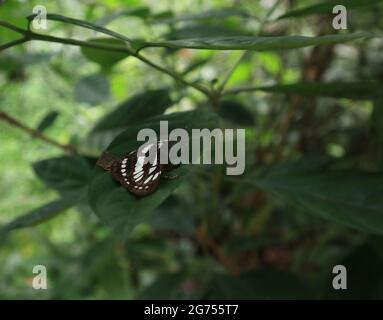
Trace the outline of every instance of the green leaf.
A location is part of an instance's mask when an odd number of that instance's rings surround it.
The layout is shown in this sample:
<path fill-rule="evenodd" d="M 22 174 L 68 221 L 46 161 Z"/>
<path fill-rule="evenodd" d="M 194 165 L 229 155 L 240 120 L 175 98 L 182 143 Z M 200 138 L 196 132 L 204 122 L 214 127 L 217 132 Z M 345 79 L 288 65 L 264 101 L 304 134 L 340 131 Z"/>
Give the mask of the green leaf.
<path fill-rule="evenodd" d="M 301 173 L 292 173 L 284 172 L 278 173 L 278 169 L 273 173 L 272 171 L 267 174 L 254 179 L 254 184 L 263 189 L 275 195 L 299 210 L 303 210 L 328 220 L 361 230 L 370 233 L 379 234 L 383 234 L 383 199 L 381 195 L 383 191 L 383 173 L 368 173 L 356 171 L 321 171 Z"/>
<path fill-rule="evenodd" d="M 359 100 L 370 100 L 382 96 L 382 87 L 380 83 L 376 81 L 359 81 L 355 82 L 342 82 L 320 83 L 301 83 L 286 85 L 279 85 L 264 87 L 258 87 L 256 90 L 279 93 L 290 94 L 294 94 L 306 96 L 319 96 L 337 98 L 345 98 Z"/>
<path fill-rule="evenodd" d="M 153 214 L 153 210 L 159 206 L 170 194 L 186 180 L 188 170 L 184 165 L 174 171 L 178 178 L 171 180 L 161 180 L 159 187 L 154 193 L 144 197 L 137 197 L 130 193 L 112 178 L 111 174 L 98 167 L 95 168 L 93 177 L 89 187 L 89 201 L 93 210 L 103 222 L 120 232 L 124 233 L 128 233 L 136 226 L 141 223 L 147 223 Z M 175 128 L 184 128 L 189 131 L 193 128 L 207 128 L 217 126 L 218 120 L 216 115 L 206 111 L 199 110 L 197 111 L 177 113 L 156 117 L 140 124 L 133 125 L 117 136 L 107 149 L 110 153 L 120 157 L 125 154 L 138 148 L 143 142 L 137 142 L 137 133 L 143 128 L 150 128 L 156 131 L 159 138 L 159 125 L 161 120 L 165 120 L 169 121 L 169 131 Z"/>
<path fill-rule="evenodd" d="M 157 47 L 180 48 L 205 49 L 216 50 L 253 50 L 258 51 L 277 50 L 292 49 L 318 45 L 326 45 L 342 43 L 360 39 L 368 39 L 374 37 L 373 33 L 365 32 L 358 32 L 351 34 L 337 34 L 314 37 L 302 36 L 282 36 L 264 37 L 242 36 L 223 37 L 211 38 L 195 38 L 179 40 L 174 40 L 151 42 L 147 42 L 143 47 Z"/>
<path fill-rule="evenodd" d="M 159 90 L 150 90 L 134 95 L 124 102 L 117 106 L 115 110 L 103 118 L 95 127 L 93 131 L 100 131 L 119 128 L 123 128 L 153 116 L 162 114 L 172 103 L 167 89 L 163 89 Z"/>
<path fill-rule="evenodd" d="M 40 161 L 33 164 L 33 168 L 36 174 L 44 183 L 47 187 L 52 188 L 59 192 L 60 194 L 67 195 L 67 194 L 74 195 L 79 193 L 86 188 L 90 177 L 91 171 L 89 163 L 85 159 L 78 156 L 64 156 Z"/>
<path fill-rule="evenodd" d="M 153 214 L 147 222 L 154 230 L 159 231 L 164 231 L 171 232 L 184 235 L 191 234 L 194 232 L 196 225 L 194 218 L 185 208 L 186 204 L 179 199 L 175 197 L 169 197 Z"/>
<path fill-rule="evenodd" d="M 221 23 L 217 23 L 213 24 L 192 24 L 179 28 L 175 29 L 168 33 L 164 36 L 166 39 L 170 39 L 174 40 L 179 39 L 198 38 L 209 37 L 232 36 L 236 36 L 240 35 L 245 36 L 250 34 L 249 31 L 243 29 L 238 27 L 229 26 L 225 26 L 225 25 Z"/>
<path fill-rule="evenodd" d="M 278 17 L 278 19 L 281 19 L 295 17 L 303 17 L 312 15 L 317 14 L 331 14 L 335 5 L 343 5 L 349 10 L 364 7 L 375 6 L 378 4 L 376 0 L 333 0 L 331 1 L 325 1 L 320 3 L 299 8 L 293 9 Z"/>
<path fill-rule="evenodd" d="M 125 41 L 130 41 L 130 39 L 125 36 L 108 29 L 89 22 L 60 15 L 56 14 L 47 14 L 47 20 L 58 21 L 85 28 L 111 36 L 114 38 Z M 31 21 L 37 15 L 32 15 L 27 18 Z"/>
<path fill-rule="evenodd" d="M 37 131 L 38 130 L 42 132 L 49 128 L 49 127 L 53 125 L 59 114 L 59 112 L 55 111 L 51 111 L 53 112 L 49 112 L 41 121 L 37 127 Z"/>
<path fill-rule="evenodd" d="M 219 106 L 219 114 L 222 118 L 235 124 L 241 126 L 254 126 L 254 118 L 253 114 L 240 103 L 235 101 L 222 101 Z"/>
<path fill-rule="evenodd" d="M 48 203 L 29 212 L 0 227 L 0 236 L 2 236 L 9 232 L 13 230 L 18 229 L 34 226 L 44 222 L 56 216 L 62 212 L 74 206 L 79 202 L 81 197 L 79 195 L 76 197 L 71 197 L 61 198 Z"/>
<path fill-rule="evenodd" d="M 268 269 L 269 270 L 264 270 L 250 271 L 236 277 L 223 274 L 216 275 L 211 281 L 206 293 L 205 299 L 285 299 L 312 298 L 312 294 L 306 285 L 300 280 L 291 274 Z"/>
<path fill-rule="evenodd" d="M 130 55 L 126 53 L 109 50 L 98 49 L 86 47 L 81 47 L 81 51 L 84 56 L 88 59 L 98 64 L 104 68 L 109 68 L 113 66 L 113 65 L 129 56 Z M 118 39 L 110 38 L 93 38 L 87 40 L 88 43 L 101 45 L 125 47 L 125 42 Z"/>
<path fill-rule="evenodd" d="M 381 97 L 380 99 L 376 99 L 374 102 L 374 107 L 373 112 L 371 116 L 371 129 L 376 141 L 376 150 L 378 161 L 381 169 L 382 167 L 383 169 L 383 100 Z"/>
<path fill-rule="evenodd" d="M 75 97 L 78 102 L 87 103 L 91 105 L 96 105 L 101 103 L 108 99 L 110 95 L 110 91 L 109 82 L 104 76 L 96 74 L 90 75 L 82 78 L 76 83 L 75 88 Z"/>
<path fill-rule="evenodd" d="M 194 22 L 200 20 L 206 20 L 219 19 L 231 17 L 245 17 L 243 18 L 249 17 L 249 14 L 244 10 L 237 8 L 233 7 L 231 8 L 225 8 L 219 9 L 209 10 L 205 12 L 196 14 L 191 14 L 179 15 L 175 17 L 160 17 L 156 19 L 153 19 L 153 23 L 158 23 L 156 24 L 165 23 L 172 23 L 189 21 Z"/>

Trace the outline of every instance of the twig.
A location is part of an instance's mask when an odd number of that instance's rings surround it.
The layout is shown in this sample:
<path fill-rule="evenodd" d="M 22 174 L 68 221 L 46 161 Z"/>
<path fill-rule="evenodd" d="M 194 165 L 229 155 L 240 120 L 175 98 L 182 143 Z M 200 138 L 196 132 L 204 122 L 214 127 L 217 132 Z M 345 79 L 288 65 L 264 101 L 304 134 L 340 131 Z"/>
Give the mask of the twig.
<path fill-rule="evenodd" d="M 243 52 L 239 59 L 236 62 L 230 70 L 219 87 L 218 89 L 218 93 L 221 94 L 223 91 L 226 85 L 235 71 L 238 67 L 248 55 L 249 55 L 250 51 L 247 51 Z"/>
<path fill-rule="evenodd" d="M 18 120 L 14 118 L 6 113 L 2 111 L 0 111 L 0 120 L 6 122 L 12 126 L 16 127 L 23 131 L 27 133 L 31 136 L 52 145 L 62 149 L 66 152 L 69 153 L 76 153 L 76 149 L 73 145 L 69 144 L 65 145 L 58 142 L 48 137 L 41 132 L 35 129 L 29 127 L 25 125 Z"/>
<path fill-rule="evenodd" d="M 3 50 L 18 44 L 32 40 L 36 40 L 49 42 L 60 43 L 90 48 L 108 50 L 122 52 L 134 57 L 155 69 L 170 76 L 177 81 L 183 84 L 194 88 L 210 98 L 211 94 L 208 89 L 198 84 L 189 81 L 174 71 L 162 67 L 151 61 L 137 52 L 136 52 L 129 47 L 92 43 L 79 40 L 61 38 L 48 35 L 37 34 L 29 30 L 23 30 L 4 21 L 0 21 L 0 25 L 23 34 L 25 37 L 16 42 L 12 42 L 4 45 L 4 49 L 0 47 Z M 110 34 L 110 35 L 121 40 L 128 41 L 117 33 Z M 86 25 L 81 27 L 87 27 Z"/>
<path fill-rule="evenodd" d="M 9 23 L 5 21 L 0 20 L 0 26 L 2 26 L 8 29 L 19 33 L 25 35 L 27 32 L 27 30 L 25 30 Z"/>
<path fill-rule="evenodd" d="M 19 39 L 18 39 L 5 44 L 0 46 L 0 51 L 2 51 L 17 45 L 27 42 L 28 40 L 28 39 L 24 37 Z"/>

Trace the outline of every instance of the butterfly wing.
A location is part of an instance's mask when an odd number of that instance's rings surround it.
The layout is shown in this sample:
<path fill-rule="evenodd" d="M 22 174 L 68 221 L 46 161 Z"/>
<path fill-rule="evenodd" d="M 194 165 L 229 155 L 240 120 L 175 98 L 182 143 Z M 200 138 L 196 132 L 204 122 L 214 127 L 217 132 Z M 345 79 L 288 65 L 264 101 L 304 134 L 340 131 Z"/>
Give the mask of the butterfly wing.
<path fill-rule="evenodd" d="M 137 196 L 144 196 L 155 191 L 158 186 L 161 175 L 163 170 L 159 160 L 159 150 L 158 143 L 154 143 L 147 146 L 143 153 L 138 150 L 131 152 L 120 160 L 115 162 L 111 169 L 111 172 L 114 178 L 121 183 L 121 185 Z M 156 148 L 155 153 L 155 158 L 151 161 L 145 161 L 148 153 L 151 148 Z"/>

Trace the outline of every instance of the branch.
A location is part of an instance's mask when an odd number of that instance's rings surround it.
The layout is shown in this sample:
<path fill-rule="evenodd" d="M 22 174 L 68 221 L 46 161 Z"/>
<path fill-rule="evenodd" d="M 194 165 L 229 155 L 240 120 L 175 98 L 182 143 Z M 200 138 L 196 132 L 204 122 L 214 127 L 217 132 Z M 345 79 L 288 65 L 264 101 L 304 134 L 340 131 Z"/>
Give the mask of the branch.
<path fill-rule="evenodd" d="M 5 44 L 0 46 L 0 51 L 2 51 L 17 45 L 27 42 L 29 40 L 25 37 L 18 39 Z"/>
<path fill-rule="evenodd" d="M 245 87 L 235 88 L 227 90 L 226 91 L 221 94 L 223 95 L 233 95 L 246 92 L 256 91 L 260 89 L 260 87 L 253 87 L 249 86 L 251 87 Z"/>
<path fill-rule="evenodd" d="M 58 142 L 46 136 L 41 132 L 35 129 L 29 127 L 25 125 L 16 119 L 2 111 L 0 111 L 0 120 L 6 122 L 12 126 L 16 127 L 23 131 L 27 133 L 31 136 L 52 145 L 62 149 L 66 152 L 69 153 L 76 153 L 76 149 L 73 145 L 69 144 L 65 145 Z"/>
<path fill-rule="evenodd" d="M 2 26 L 8 29 L 19 33 L 25 35 L 27 34 L 27 30 L 25 30 L 9 23 L 5 21 L 0 20 L 0 26 Z"/>

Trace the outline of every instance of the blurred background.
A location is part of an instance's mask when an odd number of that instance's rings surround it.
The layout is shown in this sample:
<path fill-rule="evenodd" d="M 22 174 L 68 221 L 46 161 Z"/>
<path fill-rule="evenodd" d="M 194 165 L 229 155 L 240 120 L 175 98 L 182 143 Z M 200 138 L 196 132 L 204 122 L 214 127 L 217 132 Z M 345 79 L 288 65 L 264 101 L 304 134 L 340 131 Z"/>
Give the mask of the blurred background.
<path fill-rule="evenodd" d="M 149 48 L 141 50 L 143 55 L 168 70 L 175 70 L 189 81 L 212 90 L 222 87 L 225 93 L 212 111 L 219 116 L 222 125 L 229 128 L 246 128 L 246 173 L 240 177 L 225 177 L 224 168 L 212 166 L 191 169 L 188 176 L 166 200 L 140 220 L 140 206 L 135 207 L 135 222 L 128 233 L 120 232 L 104 221 L 107 212 L 91 199 L 103 196 L 91 194 L 75 201 L 55 202 L 57 197 L 87 189 L 90 177 L 100 174 L 92 169 L 97 158 L 116 136 L 114 129 L 125 129 L 140 122 L 132 117 L 131 123 L 113 123 L 108 115 L 123 108 L 128 115 L 133 105 L 141 105 L 138 118 L 211 108 L 210 101 L 202 93 L 123 53 L 86 49 L 58 43 L 33 41 L 0 51 L 0 299 L 126 299 L 239 298 L 383 298 L 383 257 L 382 242 L 383 224 L 382 125 L 383 42 L 380 36 L 367 39 L 287 50 L 259 51 L 240 51 Z M 333 33 L 331 7 L 327 2 L 306 0 L 264 1 L 241 0 L 177 1 L 131 0 L 41 1 L 6 0 L 0 2 L 0 19 L 24 29 L 35 5 L 44 5 L 49 12 L 87 21 L 135 39 L 153 40 L 232 36 L 277 36 L 302 35 L 315 37 Z M 345 35 L 361 31 L 377 34 L 382 30 L 382 1 L 350 1 Z M 101 36 L 94 31 L 58 21 L 48 21 L 49 34 L 59 37 L 86 40 Z M 332 268 L 339 263 L 348 268 L 348 290 L 334 290 Z M 48 290 L 34 290 L 32 267 L 43 264 L 48 271 Z M 0 25 L 0 46 L 19 38 L 18 34 Z M 66 156 L 74 147 L 82 155 L 76 164 Z M 251 90 L 256 87 L 269 87 L 264 90 Z M 293 84 L 287 88 L 274 85 Z"/>

